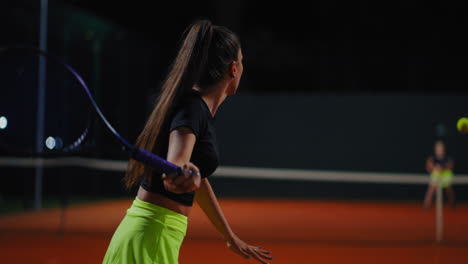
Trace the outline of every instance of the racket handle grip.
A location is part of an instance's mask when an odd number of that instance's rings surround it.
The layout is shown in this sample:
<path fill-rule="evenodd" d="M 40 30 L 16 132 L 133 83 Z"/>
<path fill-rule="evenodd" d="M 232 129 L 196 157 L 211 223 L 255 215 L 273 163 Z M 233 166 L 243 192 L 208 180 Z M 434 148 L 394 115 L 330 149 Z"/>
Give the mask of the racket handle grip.
<path fill-rule="evenodd" d="M 136 160 L 154 168 L 155 169 L 159 170 L 164 173 L 168 174 L 172 173 L 181 174 L 182 172 L 182 168 L 158 156 L 143 149 L 137 148 L 133 150 L 132 157 L 132 158 Z"/>

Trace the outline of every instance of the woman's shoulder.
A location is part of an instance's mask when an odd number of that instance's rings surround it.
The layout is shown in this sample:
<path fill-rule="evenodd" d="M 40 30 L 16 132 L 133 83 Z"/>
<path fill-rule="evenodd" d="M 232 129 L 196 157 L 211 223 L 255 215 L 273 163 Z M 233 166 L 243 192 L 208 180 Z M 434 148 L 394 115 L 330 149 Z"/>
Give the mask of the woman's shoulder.
<path fill-rule="evenodd" d="M 171 114 L 170 123 L 170 130 L 180 126 L 188 126 L 198 133 L 204 131 L 207 123 L 208 118 L 206 112 L 204 102 L 195 94 L 188 94 L 180 98 L 174 106 Z"/>
<path fill-rule="evenodd" d="M 193 114 L 197 114 L 202 113 L 204 109 L 201 100 L 194 95 L 189 95 L 182 97 L 176 104 L 174 108 L 175 112 L 182 111 L 187 111 L 192 113 Z"/>
<path fill-rule="evenodd" d="M 208 107 L 201 96 L 199 92 L 192 90 L 182 97 L 176 105 L 175 110 L 178 111 L 188 111 L 195 115 L 199 115 L 205 117 L 209 117 L 209 111 Z"/>

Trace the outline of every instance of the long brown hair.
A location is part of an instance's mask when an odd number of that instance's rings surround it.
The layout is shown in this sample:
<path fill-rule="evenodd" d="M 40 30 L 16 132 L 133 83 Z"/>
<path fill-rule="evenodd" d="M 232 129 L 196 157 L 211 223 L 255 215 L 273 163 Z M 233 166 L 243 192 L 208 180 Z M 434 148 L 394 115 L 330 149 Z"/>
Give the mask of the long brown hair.
<path fill-rule="evenodd" d="M 156 104 L 136 142 L 137 147 L 150 151 L 154 149 L 160 131 L 166 117 L 171 107 L 178 99 L 186 94 L 195 85 L 199 86 L 202 92 L 209 88 L 214 84 L 222 80 L 231 63 L 237 59 L 240 43 L 238 37 L 231 31 L 224 27 L 213 25 L 209 20 L 198 20 L 189 26 L 185 31 L 181 46 L 166 78 L 162 86 L 161 91 Z M 152 169 L 133 159 L 130 159 L 124 181 L 126 187 L 130 188 L 140 181 L 141 177 L 151 175 Z"/>

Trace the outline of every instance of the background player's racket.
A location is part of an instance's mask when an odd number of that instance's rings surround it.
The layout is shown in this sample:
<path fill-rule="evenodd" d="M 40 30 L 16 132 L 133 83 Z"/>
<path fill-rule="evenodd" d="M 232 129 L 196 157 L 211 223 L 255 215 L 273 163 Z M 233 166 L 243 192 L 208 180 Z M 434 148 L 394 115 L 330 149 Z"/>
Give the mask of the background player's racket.
<path fill-rule="evenodd" d="M 137 160 L 161 172 L 168 174 L 174 173 L 179 174 L 183 173 L 183 169 L 145 150 L 135 147 L 120 135 L 108 121 L 97 104 L 83 78 L 69 65 L 59 58 L 33 47 L 19 46 L 0 48 L 0 148 L 8 154 L 35 156 L 60 155 L 69 155 L 84 149 L 89 145 L 88 137 L 93 119 L 97 116 L 133 159 Z M 40 144 L 44 144 L 43 150 L 38 153 L 36 145 L 38 144 L 36 136 L 37 120 L 38 56 L 46 57 L 47 78 L 44 137 Z"/>

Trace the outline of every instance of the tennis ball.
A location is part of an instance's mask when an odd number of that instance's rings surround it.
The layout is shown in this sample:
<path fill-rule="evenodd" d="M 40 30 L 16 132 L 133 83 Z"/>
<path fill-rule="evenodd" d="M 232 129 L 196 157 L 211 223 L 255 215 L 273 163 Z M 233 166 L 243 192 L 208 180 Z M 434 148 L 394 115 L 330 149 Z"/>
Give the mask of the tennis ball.
<path fill-rule="evenodd" d="M 463 117 L 459 119 L 457 123 L 457 128 L 459 132 L 464 133 L 468 133 L 468 119 L 467 117 Z"/>

